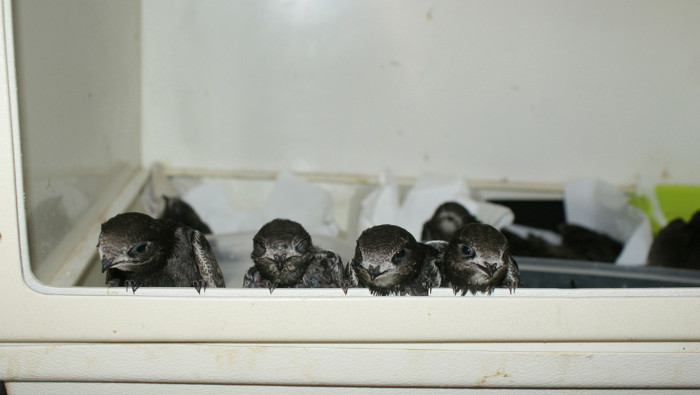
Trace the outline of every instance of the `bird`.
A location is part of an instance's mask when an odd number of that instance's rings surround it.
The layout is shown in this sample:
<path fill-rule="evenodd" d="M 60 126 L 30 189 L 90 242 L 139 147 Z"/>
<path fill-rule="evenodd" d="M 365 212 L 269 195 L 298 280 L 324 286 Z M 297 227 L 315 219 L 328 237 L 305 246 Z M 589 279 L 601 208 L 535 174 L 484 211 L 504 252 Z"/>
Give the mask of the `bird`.
<path fill-rule="evenodd" d="M 529 233 L 524 238 L 506 228 L 501 231 L 508 239 L 510 251 L 513 255 L 564 259 L 573 260 L 583 260 L 599 262 L 614 262 L 622 250 L 623 244 L 606 235 L 575 224 L 563 223 L 558 226 L 561 242 L 557 244 L 552 243 L 533 233 Z"/>
<path fill-rule="evenodd" d="M 102 273 L 106 272 L 106 286 L 125 286 L 135 292 L 140 287 L 181 287 L 194 286 L 198 293 L 209 287 L 226 287 L 223 275 L 206 237 L 199 231 L 172 220 L 153 218 L 146 214 L 135 212 L 127 212 L 115 216 L 102 224 L 97 246 L 102 267 Z"/>
<path fill-rule="evenodd" d="M 173 196 L 169 197 L 163 194 L 163 198 L 165 202 L 165 208 L 158 218 L 165 219 L 169 219 L 177 221 L 204 234 L 211 234 L 212 232 L 208 225 L 202 221 L 192 206 L 179 197 Z"/>
<path fill-rule="evenodd" d="M 663 228 L 658 233 L 654 239 L 650 248 L 647 259 L 648 265 L 655 266 L 700 270 L 700 211 L 696 211 L 687 223 L 682 218 L 677 218 L 671 221 Z"/>
<path fill-rule="evenodd" d="M 424 223 L 421 236 L 421 241 L 427 241 L 438 240 L 449 241 L 453 234 L 461 227 L 469 223 L 479 222 L 477 218 L 470 213 L 464 206 L 456 202 L 445 202 L 436 209 L 431 219 Z"/>
<path fill-rule="evenodd" d="M 453 236 L 445 247 L 442 260 L 438 262 L 444 286 L 449 284 L 456 295 L 459 291 L 463 297 L 468 291 L 474 294 L 478 292 L 492 294 L 494 287 L 508 287 L 511 293 L 521 285 L 518 265 L 510 254 L 508 242 L 504 235 L 495 228 L 487 224 L 473 223 L 460 228 Z"/>
<path fill-rule="evenodd" d="M 276 288 L 342 288 L 346 292 L 342 259 L 336 253 L 314 246 L 310 235 L 300 223 L 287 219 L 277 218 L 263 225 L 253 239 L 253 250 L 251 255 L 254 265 L 244 274 L 243 288 L 268 288 L 271 294 Z"/>
<path fill-rule="evenodd" d="M 372 227 L 363 231 L 357 240 L 354 256 L 346 268 L 346 276 L 349 286 L 358 284 L 369 289 L 372 295 L 378 296 L 397 295 L 428 295 L 433 287 L 440 287 L 441 279 L 440 273 L 436 263 L 440 256 L 439 251 L 429 245 L 417 242 L 413 236 L 406 230 L 396 225 L 385 224 Z"/>
<path fill-rule="evenodd" d="M 562 236 L 562 249 L 568 252 L 563 258 L 569 259 L 584 260 L 602 262 L 615 262 L 624 247 L 622 243 L 602 233 L 599 233 L 579 225 L 564 223 L 559 226 L 559 232 Z"/>

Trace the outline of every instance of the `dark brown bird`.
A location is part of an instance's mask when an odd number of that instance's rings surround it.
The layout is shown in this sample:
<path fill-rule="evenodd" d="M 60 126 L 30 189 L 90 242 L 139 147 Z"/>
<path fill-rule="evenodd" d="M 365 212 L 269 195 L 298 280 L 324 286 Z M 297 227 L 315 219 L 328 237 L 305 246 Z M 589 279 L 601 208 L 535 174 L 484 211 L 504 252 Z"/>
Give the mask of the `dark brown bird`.
<path fill-rule="evenodd" d="M 504 235 L 495 228 L 487 224 L 471 223 L 459 229 L 446 246 L 443 258 L 439 265 L 444 285 L 449 283 L 455 293 L 460 292 L 463 297 L 468 291 L 474 294 L 478 292 L 491 294 L 495 287 L 508 287 L 511 291 L 520 286 L 520 275 L 518 266 L 508 250 L 508 242 Z"/>
<path fill-rule="evenodd" d="M 345 291 L 344 271 L 341 258 L 334 252 L 315 247 L 309 234 L 299 223 L 285 219 L 276 219 L 264 225 L 253 238 L 253 250 L 251 255 L 254 265 L 248 271 L 244 277 L 243 288 L 250 288 L 264 287 L 269 289 L 271 293 L 277 288 L 341 288 Z"/>
<path fill-rule="evenodd" d="M 163 199 L 165 200 L 165 208 L 159 217 L 162 219 L 168 219 L 180 222 L 185 225 L 201 232 L 204 234 L 211 234 L 212 232 L 208 225 L 200 219 L 193 207 L 179 197 L 170 197 L 163 195 Z"/>
<path fill-rule="evenodd" d="M 562 224 L 559 228 L 562 238 L 562 248 L 569 253 L 563 256 L 568 259 L 587 260 L 601 262 L 615 262 L 624 247 L 622 243 L 604 234 L 593 231 L 584 227 L 572 224 Z"/>
<path fill-rule="evenodd" d="M 424 223 L 422 231 L 421 240 L 424 241 L 438 240 L 449 241 L 454 233 L 460 228 L 469 223 L 480 222 L 467 209 L 460 204 L 455 202 L 446 202 L 439 206 L 436 210 L 431 219 Z"/>
<path fill-rule="evenodd" d="M 132 212 L 117 215 L 101 225 L 101 231 L 97 246 L 102 265 L 102 271 L 106 273 L 106 286 L 124 286 L 132 288 L 133 292 L 140 287 L 180 287 L 193 286 L 199 291 L 208 287 L 225 287 L 223 275 L 209 244 L 202 233 L 175 221 L 163 219 L 155 219 L 145 214 Z"/>
<path fill-rule="evenodd" d="M 431 289 L 440 285 L 440 274 L 436 264 L 440 256 L 439 251 L 431 246 L 417 242 L 411 234 L 403 228 L 392 225 L 380 225 L 365 230 L 358 238 L 354 257 L 348 266 L 346 275 L 349 279 L 351 285 L 358 285 L 369 288 L 371 294 L 380 296 L 393 295 L 428 295 Z"/>
<path fill-rule="evenodd" d="M 678 218 L 670 222 L 663 228 L 659 232 L 655 237 L 649 252 L 647 260 L 649 265 L 687 269 L 700 269 L 700 211 L 697 211 L 687 223 L 683 219 Z"/>

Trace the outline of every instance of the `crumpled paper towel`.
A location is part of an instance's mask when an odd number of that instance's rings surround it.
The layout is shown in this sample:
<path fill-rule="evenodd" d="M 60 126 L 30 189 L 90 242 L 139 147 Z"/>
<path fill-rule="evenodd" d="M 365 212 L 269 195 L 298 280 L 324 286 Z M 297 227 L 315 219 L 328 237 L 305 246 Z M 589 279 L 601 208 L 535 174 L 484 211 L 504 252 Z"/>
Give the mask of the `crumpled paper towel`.
<path fill-rule="evenodd" d="M 384 171 L 379 176 L 379 186 L 370 192 L 361 202 L 360 214 L 358 220 L 358 232 L 362 232 L 363 230 L 378 224 L 389 224 L 393 223 L 397 220 L 399 213 L 399 187 L 393 174 L 389 171 Z"/>
<path fill-rule="evenodd" d="M 158 218 L 165 208 L 165 201 L 162 196 L 178 196 L 176 190 L 168 177 L 166 176 L 163 164 L 159 162 L 155 162 L 151 167 L 148 181 L 143 190 L 141 196 L 141 202 L 143 203 L 145 212 L 151 216 Z"/>
<path fill-rule="evenodd" d="M 580 180 L 566 183 L 564 193 L 564 204 L 567 223 L 579 225 L 604 234 L 625 244 L 615 263 L 622 265 L 640 266 L 646 264 L 646 259 L 649 247 L 653 241 L 649 219 L 642 211 L 630 205 L 627 197 L 614 186 L 599 180 Z"/>
<path fill-rule="evenodd" d="M 284 171 L 279 174 L 275 185 L 263 210 L 264 219 L 265 223 L 276 218 L 286 218 L 301 223 L 309 233 L 337 236 L 339 232 L 338 227 L 333 218 L 332 206 L 333 202 L 330 193 L 326 190 L 303 179 L 289 172 Z"/>
<path fill-rule="evenodd" d="M 334 220 L 332 210 L 332 200 L 329 192 L 289 172 L 280 172 L 263 208 L 259 210 L 243 211 L 236 209 L 227 196 L 230 192 L 230 187 L 225 180 L 219 179 L 206 180 L 183 194 L 182 198 L 192 206 L 200 216 L 211 228 L 215 234 L 248 231 L 256 231 L 264 224 L 275 218 L 284 218 L 300 222 L 310 234 L 318 234 L 332 236 L 337 236 L 339 232 L 338 227 Z"/>
<path fill-rule="evenodd" d="M 214 234 L 229 233 L 250 230 L 257 225 L 258 229 L 264 222 L 264 217 L 263 212 L 258 210 L 250 211 L 241 211 L 236 209 L 228 197 L 229 189 L 226 180 L 220 179 L 204 179 L 202 183 L 185 192 L 181 198 L 193 207 L 203 221 L 207 223 Z"/>
<path fill-rule="evenodd" d="M 512 223 L 514 219 L 514 214 L 509 208 L 491 203 L 472 200 L 470 189 L 461 178 L 443 175 L 433 175 L 429 174 L 421 176 L 407 193 L 402 203 L 399 202 L 399 190 L 395 178 L 390 170 L 386 170 L 379 176 L 379 186 L 363 199 L 361 208 L 358 228 L 359 232 L 372 226 L 383 224 L 392 224 L 402 227 L 412 234 L 419 241 L 423 224 L 431 218 L 436 208 L 444 202 L 451 201 L 460 203 L 482 222 L 489 224 L 499 229 Z"/>

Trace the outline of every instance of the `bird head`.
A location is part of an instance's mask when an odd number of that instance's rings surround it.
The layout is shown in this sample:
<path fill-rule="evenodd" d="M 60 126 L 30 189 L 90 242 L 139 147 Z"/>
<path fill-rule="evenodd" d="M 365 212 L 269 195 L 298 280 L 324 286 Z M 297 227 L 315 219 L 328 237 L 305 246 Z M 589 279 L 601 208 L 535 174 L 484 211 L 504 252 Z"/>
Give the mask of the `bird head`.
<path fill-rule="evenodd" d="M 460 204 L 455 202 L 446 202 L 439 206 L 436 210 L 432 218 L 424 224 L 422 240 L 426 241 L 433 240 L 441 240 L 448 241 L 458 229 L 469 223 L 478 221 L 467 209 Z"/>
<path fill-rule="evenodd" d="M 412 235 L 402 228 L 392 225 L 380 225 L 365 230 L 358 238 L 354 257 L 351 264 L 362 286 L 385 291 L 399 288 L 413 279 L 418 275 L 423 257 L 422 251 L 418 248 L 418 244 Z"/>
<path fill-rule="evenodd" d="M 170 239 L 171 233 L 167 224 L 141 213 L 130 212 L 117 215 L 109 220 L 102 224 L 97 246 L 103 272 L 111 268 L 115 268 L 124 271 L 134 271 L 139 270 L 151 264 L 164 263 L 167 258 L 167 252 L 172 243 Z"/>
<path fill-rule="evenodd" d="M 276 219 L 263 226 L 253 238 L 253 251 L 251 255 L 255 265 L 264 277 L 282 286 L 295 284 L 301 279 L 314 255 L 314 249 L 310 235 L 306 231 L 299 223 L 284 219 Z"/>
<path fill-rule="evenodd" d="M 508 250 L 508 242 L 503 234 L 489 224 L 471 223 L 459 229 L 450 241 L 445 252 L 443 265 L 452 280 L 466 279 L 474 285 L 479 286 L 488 284 L 505 273 Z"/>

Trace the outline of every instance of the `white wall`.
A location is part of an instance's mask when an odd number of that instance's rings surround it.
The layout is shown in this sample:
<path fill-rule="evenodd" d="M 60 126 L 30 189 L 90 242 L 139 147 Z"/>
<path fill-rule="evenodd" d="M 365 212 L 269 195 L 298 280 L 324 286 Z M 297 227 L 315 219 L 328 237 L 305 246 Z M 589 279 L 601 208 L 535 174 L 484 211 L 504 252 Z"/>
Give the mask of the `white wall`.
<path fill-rule="evenodd" d="M 302 0 L 292 1 L 142 0 L 143 65 L 143 163 L 160 160 L 177 167 L 375 173 L 388 166 L 400 175 L 417 175 L 426 171 L 454 173 L 476 179 L 558 182 L 580 177 L 599 177 L 614 183 L 633 183 L 640 175 L 677 182 L 699 182 L 700 104 L 700 2 L 656 0 L 546 1 L 398 1 Z"/>

